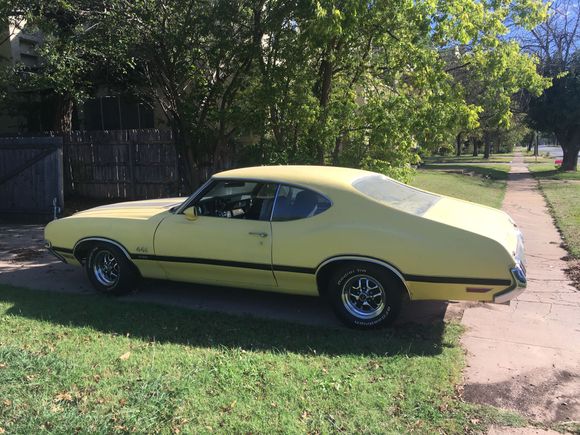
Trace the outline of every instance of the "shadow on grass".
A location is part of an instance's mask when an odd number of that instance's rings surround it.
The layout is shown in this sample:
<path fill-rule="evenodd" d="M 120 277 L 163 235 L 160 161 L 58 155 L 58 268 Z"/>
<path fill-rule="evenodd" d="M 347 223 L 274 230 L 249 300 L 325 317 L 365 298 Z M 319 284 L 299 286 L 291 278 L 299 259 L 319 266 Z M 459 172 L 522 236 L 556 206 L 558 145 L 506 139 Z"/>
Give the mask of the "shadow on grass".
<path fill-rule="evenodd" d="M 221 347 L 251 351 L 288 352 L 310 355 L 399 355 L 409 357 L 439 354 L 449 344 L 444 341 L 445 324 L 441 321 L 429 325 L 403 324 L 390 329 L 375 331 L 358 331 L 342 328 L 302 325 L 289 322 L 220 313 L 190 310 L 162 305 L 134 302 L 129 303 L 100 296 L 66 294 L 0 286 L 0 303 L 12 305 L 4 312 L 6 314 L 67 327 L 90 328 L 103 333 L 136 338 L 146 341 L 177 344 L 195 347 Z"/>
<path fill-rule="evenodd" d="M 468 163 L 472 163 L 477 164 L 481 163 L 486 164 L 495 164 L 508 163 L 514 158 L 513 153 L 500 153 L 491 155 L 489 159 L 485 159 L 483 155 L 475 156 L 470 155 L 452 156 L 431 156 L 424 159 L 425 163 L 429 164 L 434 163 L 453 163 L 457 164 Z"/>
<path fill-rule="evenodd" d="M 481 166 L 465 164 L 466 165 L 458 164 L 424 164 L 420 169 L 437 170 L 450 173 L 456 173 L 468 175 L 474 174 L 496 180 L 507 180 L 509 168 L 507 166 L 505 170 L 503 170 L 496 168 L 492 165 L 486 166 Z"/>
<path fill-rule="evenodd" d="M 557 180 L 561 181 L 576 180 L 580 180 L 580 172 L 574 171 L 565 171 L 558 169 L 547 169 L 545 170 L 532 170 L 531 172 L 535 178 L 543 180 Z"/>

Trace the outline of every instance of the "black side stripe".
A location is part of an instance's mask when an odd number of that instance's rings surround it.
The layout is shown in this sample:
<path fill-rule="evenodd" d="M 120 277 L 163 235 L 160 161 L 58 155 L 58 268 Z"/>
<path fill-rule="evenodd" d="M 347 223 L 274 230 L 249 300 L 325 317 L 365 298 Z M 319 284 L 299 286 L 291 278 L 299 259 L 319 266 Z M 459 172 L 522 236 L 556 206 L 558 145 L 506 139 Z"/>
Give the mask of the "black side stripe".
<path fill-rule="evenodd" d="M 270 270 L 309 274 L 315 274 L 316 269 L 312 268 L 278 265 L 244 262 L 200 258 L 186 257 L 162 256 L 139 254 L 130 254 L 131 258 L 141 260 L 149 260 L 171 262 L 197 264 L 202 264 L 252 269 L 263 270 Z"/>
<path fill-rule="evenodd" d="M 308 274 L 313 274 L 313 276 L 316 272 L 316 268 L 299 267 L 290 266 L 278 265 L 273 265 L 273 267 L 274 271 L 285 272 L 290 272 Z"/>
<path fill-rule="evenodd" d="M 280 272 L 289 272 L 315 275 L 317 268 L 300 267 L 281 265 L 275 265 L 256 263 L 231 261 L 212 259 L 187 257 L 167 256 L 161 256 L 131 253 L 131 258 L 138 260 L 147 260 L 167 262 L 198 264 L 214 265 L 219 266 L 243 268 L 261 270 L 272 270 Z M 409 281 L 450 284 L 467 284 L 490 285 L 504 285 L 508 286 L 512 284 L 511 280 L 458 277 L 428 276 L 417 275 L 404 275 L 405 280 Z"/>
<path fill-rule="evenodd" d="M 408 281 L 421 282 L 437 283 L 454 284 L 468 284 L 491 285 L 512 285 L 512 280 L 498 279 L 475 278 L 459 277 L 425 276 L 417 275 L 405 275 L 405 279 Z"/>
<path fill-rule="evenodd" d="M 269 264 L 264 264 L 244 262 L 240 262 L 223 260 L 199 258 L 168 256 L 162 256 L 138 254 L 130 254 L 132 258 L 142 260 L 152 260 L 166 262 L 202 264 L 222 266 L 242 268 L 264 270 L 271 270 L 272 266 Z"/>

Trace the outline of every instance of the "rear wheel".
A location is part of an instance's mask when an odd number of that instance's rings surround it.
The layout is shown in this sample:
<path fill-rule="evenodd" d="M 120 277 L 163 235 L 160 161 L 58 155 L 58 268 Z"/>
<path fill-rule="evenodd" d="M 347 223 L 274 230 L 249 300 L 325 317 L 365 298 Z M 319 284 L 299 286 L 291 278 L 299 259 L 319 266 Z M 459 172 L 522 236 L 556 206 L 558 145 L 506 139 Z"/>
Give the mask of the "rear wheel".
<path fill-rule="evenodd" d="M 331 276 L 328 285 L 327 294 L 334 309 L 339 318 L 348 326 L 363 329 L 381 328 L 392 324 L 400 312 L 403 290 L 403 286 L 399 279 L 383 268 L 374 264 L 360 263 L 350 263 L 337 268 Z"/>
<path fill-rule="evenodd" d="M 118 247 L 108 244 L 98 244 L 91 248 L 85 264 L 85 269 L 89 279 L 94 288 L 102 293 L 114 295 L 121 295 L 131 292 L 135 287 L 138 276 L 134 266 Z"/>

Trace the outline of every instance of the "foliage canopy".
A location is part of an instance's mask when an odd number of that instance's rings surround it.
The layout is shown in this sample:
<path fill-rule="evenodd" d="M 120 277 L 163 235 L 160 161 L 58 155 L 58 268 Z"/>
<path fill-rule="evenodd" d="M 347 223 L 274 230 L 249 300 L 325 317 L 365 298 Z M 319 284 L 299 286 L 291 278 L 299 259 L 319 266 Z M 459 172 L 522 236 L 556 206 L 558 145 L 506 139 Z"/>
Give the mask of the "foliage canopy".
<path fill-rule="evenodd" d="M 536 72 L 536 59 L 506 37 L 513 27 L 532 28 L 545 17 L 545 8 L 540 0 L 450 0 L 440 1 L 382 0 L 375 2 L 359 0 L 249 0 L 236 2 L 207 0 L 102 0 L 96 3 L 79 0 L 60 0 L 51 6 L 76 19 L 63 38 L 62 23 L 46 14 L 47 6 L 39 11 L 30 0 L 26 10 L 51 34 L 41 49 L 47 64 L 39 74 L 48 86 L 79 101 L 86 94 L 88 73 L 105 69 L 128 87 L 157 102 L 177 134 L 185 177 L 194 184 L 201 168 L 217 169 L 234 164 L 299 162 L 364 167 L 404 178 L 421 151 L 430 152 L 449 142 L 458 132 L 507 127 L 512 119 L 511 96 L 524 88 L 535 95 L 548 85 Z"/>

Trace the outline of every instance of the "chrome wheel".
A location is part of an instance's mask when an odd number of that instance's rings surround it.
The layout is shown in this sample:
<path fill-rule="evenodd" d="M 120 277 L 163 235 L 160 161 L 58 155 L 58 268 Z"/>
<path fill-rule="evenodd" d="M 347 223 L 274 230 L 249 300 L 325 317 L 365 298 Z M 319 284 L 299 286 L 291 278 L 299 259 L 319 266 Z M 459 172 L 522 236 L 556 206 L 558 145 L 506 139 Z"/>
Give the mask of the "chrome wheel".
<path fill-rule="evenodd" d="M 110 251 L 102 250 L 97 252 L 92 263 L 93 274 L 97 281 L 102 285 L 107 287 L 111 287 L 118 283 L 120 274 L 119 271 L 119 264 L 115 256 Z"/>
<path fill-rule="evenodd" d="M 342 298 L 342 302 L 347 311 L 354 316 L 360 319 L 372 319 L 378 316 L 384 311 L 386 304 L 386 293 L 380 282 L 371 276 L 363 274 L 359 274 L 351 277 L 343 284 L 341 294 Z"/>

